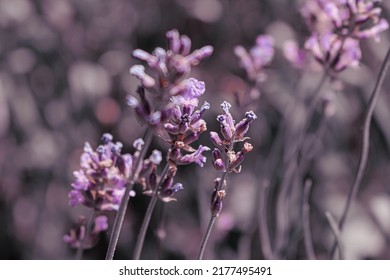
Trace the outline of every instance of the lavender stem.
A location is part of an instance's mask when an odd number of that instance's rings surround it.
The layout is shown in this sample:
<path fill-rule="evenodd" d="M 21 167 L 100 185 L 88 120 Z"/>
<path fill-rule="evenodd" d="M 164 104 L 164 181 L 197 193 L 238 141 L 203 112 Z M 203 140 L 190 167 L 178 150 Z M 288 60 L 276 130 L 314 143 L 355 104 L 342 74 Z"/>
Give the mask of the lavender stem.
<path fill-rule="evenodd" d="M 310 260 L 315 260 L 316 258 L 313 246 L 312 233 L 311 235 L 310 213 L 310 208 L 309 199 L 310 193 L 312 186 L 312 181 L 310 180 L 306 180 L 304 187 L 303 202 L 302 221 L 303 219 L 303 231 L 304 241 L 306 252 L 307 255 Z"/>
<path fill-rule="evenodd" d="M 345 259 L 344 254 L 344 249 L 341 237 L 341 233 L 337 224 L 337 223 L 334 218 L 331 214 L 330 212 L 326 212 L 325 214 L 336 240 L 336 245 L 339 249 L 340 260 L 341 259 Z"/>
<path fill-rule="evenodd" d="M 81 241 L 76 253 L 75 260 L 81 260 L 84 250 L 84 246 L 85 242 L 88 237 L 91 230 L 91 229 L 95 215 L 95 210 L 92 210 L 89 216 L 85 229 L 84 235 Z"/>
<path fill-rule="evenodd" d="M 169 164 L 167 163 L 162 172 L 161 177 L 159 181 L 159 183 L 155 190 L 154 190 L 152 198 L 148 206 L 142 225 L 137 239 L 136 246 L 133 259 L 135 260 L 139 260 L 141 255 L 142 250 L 146 234 L 151 218 L 154 209 L 157 201 L 158 199 L 158 190 L 160 187 L 169 169 Z"/>
<path fill-rule="evenodd" d="M 208 226 L 202 238 L 201 244 L 199 250 L 199 252 L 197 258 L 198 260 L 202 260 L 203 258 L 204 252 L 214 224 L 217 217 L 218 216 L 212 215 L 211 216 L 208 225 Z M 222 174 L 222 178 L 220 179 L 219 184 L 217 188 L 218 192 L 222 187 L 224 183 L 227 173 L 226 169 Z"/>
<path fill-rule="evenodd" d="M 126 186 L 126 189 L 119 208 L 114 224 L 113 229 L 110 240 L 106 256 L 106 260 L 113 260 L 114 255 L 117 244 L 126 212 L 130 196 L 130 192 L 133 188 L 135 182 L 136 172 L 133 172 L 130 178 L 129 182 Z M 147 151 L 150 145 L 151 141 L 153 137 L 153 129 L 147 129 L 144 139 L 144 145 L 139 156 L 136 161 L 134 166 L 135 166 L 134 170 L 138 170 Z"/>
<path fill-rule="evenodd" d="M 350 208 L 351 204 L 356 198 L 357 193 L 362 180 L 367 163 L 368 158 L 370 135 L 370 130 L 372 117 L 377 100 L 390 64 L 390 48 L 389 48 L 383 62 L 380 70 L 379 75 L 372 93 L 369 101 L 365 117 L 364 122 L 362 137 L 362 144 L 358 167 L 354 180 L 353 184 L 349 191 L 346 204 L 340 219 L 339 224 L 339 228 L 340 232 L 342 231 Z M 333 255 L 336 249 L 336 241 L 332 248 L 331 255 Z"/>

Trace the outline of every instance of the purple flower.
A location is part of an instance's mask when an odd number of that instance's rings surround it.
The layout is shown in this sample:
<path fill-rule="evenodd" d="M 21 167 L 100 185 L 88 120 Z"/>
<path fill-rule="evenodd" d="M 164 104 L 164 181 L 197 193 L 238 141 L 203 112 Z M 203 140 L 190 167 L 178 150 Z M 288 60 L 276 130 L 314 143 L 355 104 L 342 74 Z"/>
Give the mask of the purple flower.
<path fill-rule="evenodd" d="M 274 45 L 273 38 L 268 35 L 259 35 L 256 39 L 256 44 L 248 51 L 242 46 L 236 46 L 234 50 L 235 55 L 239 58 L 240 64 L 245 70 L 249 79 L 253 81 L 263 81 L 266 79 L 266 75 L 264 72 L 264 67 L 268 65 L 272 61 L 274 54 Z"/>
<path fill-rule="evenodd" d="M 379 40 L 379 33 L 389 28 L 388 23 L 385 19 L 380 19 L 380 15 L 382 10 L 379 6 L 374 4 L 374 1 L 358 0 L 321 0 L 313 1 L 306 1 L 301 11 L 310 29 L 315 33 L 333 33 L 342 37 L 348 37 L 357 39 L 373 37 L 375 40 Z"/>
<path fill-rule="evenodd" d="M 111 134 L 105 133 L 102 137 L 102 144 L 94 152 L 88 142 L 84 146 L 84 151 L 80 158 L 80 170 L 74 172 L 75 180 L 71 185 L 73 189 L 69 192 L 69 205 L 75 207 L 81 203 L 96 210 L 117 210 L 120 203 L 121 194 L 123 194 L 126 183 L 132 171 L 132 156 L 128 154 L 121 155 L 122 142 L 112 142 L 113 138 Z"/>
<path fill-rule="evenodd" d="M 89 180 L 86 176 L 84 170 L 80 170 L 78 171 L 74 171 L 73 174 L 75 177 L 76 178 L 74 182 L 71 184 L 74 189 L 79 190 L 87 190 L 90 185 L 90 181 Z M 83 164 L 85 164 L 84 158 L 86 157 L 83 157 Z"/>
<path fill-rule="evenodd" d="M 150 76 L 145 73 L 145 67 L 141 65 L 135 65 L 131 67 L 129 71 L 131 75 L 132 75 L 139 79 L 144 87 L 148 88 L 153 87 L 156 83 L 154 79 Z"/>
<path fill-rule="evenodd" d="M 93 231 L 93 233 L 98 233 L 104 231 L 108 229 L 108 220 L 106 216 L 102 215 L 95 218 L 95 223 Z"/>
<path fill-rule="evenodd" d="M 250 112 L 246 112 L 245 117 L 243 120 L 238 123 L 235 127 L 235 137 L 240 139 L 243 138 L 248 131 L 249 130 L 249 126 L 252 122 L 253 120 L 257 119 L 257 118 L 256 114 L 252 111 L 248 111 Z"/>
<path fill-rule="evenodd" d="M 153 151 L 150 157 L 149 158 L 150 161 L 156 165 L 159 165 L 161 163 L 162 159 L 162 155 L 161 151 L 157 150 L 153 150 Z"/>
<path fill-rule="evenodd" d="M 205 46 L 190 53 L 191 45 L 191 40 L 185 35 L 180 35 L 178 31 L 174 29 L 166 33 L 170 48 L 167 50 L 157 47 L 151 54 L 139 49 L 133 50 L 133 57 L 146 62 L 151 69 L 158 77 L 154 78 L 145 73 L 145 69 L 137 66 L 135 69 L 131 67 L 131 74 L 138 78 L 145 87 L 152 87 L 156 85 L 154 81 L 162 79 L 165 81 L 172 81 L 172 84 L 178 85 L 180 81 L 185 79 L 186 75 L 190 73 L 192 67 L 197 65 L 204 59 L 210 56 L 213 52 L 213 48 L 210 46 Z M 164 87 L 167 85 L 161 82 L 160 87 Z"/>
<path fill-rule="evenodd" d="M 244 147 L 240 151 L 236 152 L 234 149 L 235 143 L 242 142 L 249 138 L 243 136 L 248 132 L 251 123 L 257 118 L 256 114 L 252 111 L 246 112 L 244 119 L 234 126 L 235 122 L 230 113 L 231 105 L 225 101 L 221 105 L 224 114 L 218 116 L 217 119 L 220 124 L 221 129 L 221 133 L 224 139 L 223 141 L 215 131 L 210 132 L 210 138 L 216 147 L 212 153 L 212 161 L 213 167 L 217 170 L 221 170 L 231 172 L 240 172 L 240 166 L 244 159 L 246 153 L 251 151 L 253 147 L 247 142 L 244 143 Z"/>
<path fill-rule="evenodd" d="M 337 72 L 341 71 L 348 67 L 357 67 L 361 58 L 361 52 L 359 44 L 357 40 L 349 38 L 342 39 L 338 36 L 334 34 L 330 33 L 324 34 L 318 34 L 314 35 L 307 40 L 305 44 L 305 47 L 312 52 L 317 61 L 322 64 Z"/>
<path fill-rule="evenodd" d="M 184 155 L 183 157 L 180 153 L 175 160 L 175 163 L 179 165 L 186 165 L 191 163 L 195 163 L 199 165 L 201 167 L 203 167 L 205 162 L 206 162 L 206 158 L 202 153 L 211 149 L 207 147 L 200 145 L 196 151 L 190 154 Z"/>
<path fill-rule="evenodd" d="M 70 191 L 68 196 L 69 198 L 69 204 L 71 207 L 75 207 L 79 205 L 79 204 L 83 204 L 85 201 L 85 199 L 81 191 L 77 190 L 74 190 Z"/>
<path fill-rule="evenodd" d="M 83 239 L 83 249 L 89 249 L 95 246 L 99 240 L 99 233 L 100 233 L 108 229 L 108 220 L 106 216 L 101 215 L 94 218 L 94 223 L 92 229 L 86 237 L 86 222 L 84 217 L 80 217 L 78 223 L 73 226 L 70 230 L 69 233 L 63 236 L 63 241 L 68 244 L 73 248 L 80 248 Z"/>
<path fill-rule="evenodd" d="M 293 67 L 300 69 L 304 68 L 304 63 L 306 58 L 306 54 L 305 50 L 299 48 L 298 44 L 296 41 L 292 40 L 288 40 L 284 42 L 283 47 L 283 53 L 285 58 L 291 63 Z"/>
<path fill-rule="evenodd" d="M 198 106 L 198 98 L 205 93 L 205 83 L 194 78 L 189 78 L 171 90 L 171 94 L 174 95 L 171 99 L 173 104 L 179 105 Z"/>

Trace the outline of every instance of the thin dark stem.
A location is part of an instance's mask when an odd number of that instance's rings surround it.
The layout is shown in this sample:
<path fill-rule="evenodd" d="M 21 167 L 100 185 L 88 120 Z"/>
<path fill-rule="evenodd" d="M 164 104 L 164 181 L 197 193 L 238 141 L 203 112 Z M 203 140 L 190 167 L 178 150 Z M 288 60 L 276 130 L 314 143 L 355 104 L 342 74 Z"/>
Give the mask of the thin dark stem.
<path fill-rule="evenodd" d="M 95 210 L 92 210 L 90 214 L 87 222 L 85 226 L 85 230 L 84 235 L 81 241 L 76 253 L 75 260 L 81 260 L 84 250 L 84 246 L 85 242 L 89 235 L 91 230 L 92 225 L 94 220 L 95 214 Z"/>
<path fill-rule="evenodd" d="M 106 260 L 112 260 L 114 256 L 115 251 L 121 230 L 124 219 L 128 205 L 131 190 L 133 189 L 136 180 L 137 172 L 147 151 L 149 148 L 151 141 L 153 137 L 153 129 L 147 129 L 144 138 L 144 145 L 134 165 L 135 166 L 134 171 L 131 175 L 129 182 L 126 186 L 125 192 L 120 205 L 113 227 L 113 229 L 110 240 L 106 256 Z"/>
<path fill-rule="evenodd" d="M 306 132 L 310 124 L 318 102 L 321 96 L 321 91 L 328 77 L 328 72 L 326 67 L 319 82 L 311 95 L 312 99 L 308 106 L 307 113 L 305 121 L 296 134 L 292 133 L 291 128 L 288 124 L 288 121 L 291 116 L 286 116 L 282 125 L 282 129 L 285 126 L 288 131 L 286 134 L 286 144 L 287 150 L 285 154 L 284 163 L 286 166 L 286 170 L 281 183 L 280 192 L 277 199 L 276 206 L 276 212 L 278 217 L 276 235 L 274 243 L 274 254 L 276 257 L 285 245 L 285 235 L 288 228 L 288 209 L 286 209 L 286 205 L 288 205 L 289 192 L 292 180 L 297 173 L 296 170 L 298 165 L 299 157 L 304 141 L 305 132 Z M 298 102 L 295 107 L 290 113 L 294 115 Z M 298 139 L 295 142 L 294 139 Z"/>
<path fill-rule="evenodd" d="M 273 253 L 272 251 L 268 225 L 267 220 L 267 200 L 270 183 L 270 181 L 268 180 L 264 180 L 262 186 L 260 186 L 260 206 L 259 204 L 260 212 L 259 230 L 262 252 L 265 259 L 274 259 Z"/>
<path fill-rule="evenodd" d="M 208 226 L 203 236 L 200 247 L 199 252 L 197 258 L 198 260 L 202 260 L 206 246 L 207 243 L 214 224 L 217 217 L 218 216 L 212 215 L 211 216 L 208 225 Z M 227 171 L 224 171 L 222 175 L 220 182 L 219 180 L 219 184 L 217 187 L 217 191 L 221 190 L 224 185 L 224 183 L 227 173 Z M 227 166 L 229 165 L 224 165 Z"/>
<path fill-rule="evenodd" d="M 367 163 L 369 150 L 370 130 L 372 117 L 378 97 L 380 93 L 384 80 L 390 64 L 390 48 L 389 48 L 383 62 L 380 70 L 379 75 L 372 93 L 369 101 L 365 116 L 362 137 L 362 144 L 358 166 L 358 168 L 354 179 L 353 184 L 349 191 L 346 204 L 340 219 L 339 224 L 339 230 L 342 231 L 350 208 L 351 204 L 356 198 L 357 193 L 362 180 Z M 336 246 L 334 244 L 333 246 L 331 255 L 333 255 L 335 251 Z"/>
<path fill-rule="evenodd" d="M 213 216 L 213 214 L 210 218 L 206 231 L 202 239 L 201 244 L 197 258 L 197 259 L 202 261 L 205 250 L 207 242 L 209 238 L 214 224 L 217 218 L 217 216 Z"/>
<path fill-rule="evenodd" d="M 152 215 L 153 211 L 158 200 L 158 191 L 169 169 L 169 165 L 168 162 L 165 166 L 163 171 L 162 171 L 158 186 L 156 188 L 153 193 L 152 198 L 149 204 L 142 224 L 137 240 L 133 258 L 135 260 L 139 260 L 141 255 L 142 250 L 146 234 Z"/>
<path fill-rule="evenodd" d="M 313 246 L 312 233 L 311 235 L 310 213 L 310 207 L 309 198 L 312 186 L 312 181 L 310 180 L 306 180 L 304 188 L 303 203 L 303 207 L 302 216 L 304 241 L 306 252 L 307 255 L 310 260 L 315 260 L 316 258 Z"/>
<path fill-rule="evenodd" d="M 336 244 L 339 249 L 340 260 L 341 259 L 345 259 L 344 254 L 344 247 L 342 242 L 341 233 L 337 224 L 337 223 L 334 218 L 331 214 L 330 212 L 326 212 L 325 214 L 336 240 Z"/>

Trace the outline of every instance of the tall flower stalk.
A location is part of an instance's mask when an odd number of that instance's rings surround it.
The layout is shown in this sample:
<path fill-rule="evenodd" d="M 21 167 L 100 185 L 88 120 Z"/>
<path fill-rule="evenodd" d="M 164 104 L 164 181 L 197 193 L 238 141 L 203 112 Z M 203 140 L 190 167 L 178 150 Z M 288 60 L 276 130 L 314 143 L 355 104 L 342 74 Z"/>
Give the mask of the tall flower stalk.
<path fill-rule="evenodd" d="M 69 205 L 75 207 L 79 205 L 83 205 L 92 209 L 92 213 L 86 225 L 82 223 L 78 231 L 69 234 L 64 237 L 64 241 L 79 249 L 77 250 L 77 258 L 81 260 L 83 249 L 90 247 L 88 239 L 91 239 L 90 234 L 94 235 L 108 228 L 107 219 L 103 212 L 112 211 L 117 211 L 124 194 L 126 183 L 132 173 L 134 156 L 127 154 L 121 154 L 122 143 L 118 142 L 113 143 L 113 138 L 111 134 L 105 133 L 102 137 L 102 144 L 94 151 L 88 142 L 85 143 L 83 152 L 80 159 L 80 169 L 74 172 L 75 179 L 72 185 L 72 189 L 69 194 Z M 104 215 L 94 218 L 97 213 L 101 213 Z M 90 231 L 94 220 L 95 228 Z"/>
<path fill-rule="evenodd" d="M 179 164 L 187 164 L 193 162 L 203 165 L 205 158 L 202 154 L 207 148 L 200 146 L 198 150 L 194 150 L 188 145 L 197 140 L 200 134 L 206 130 L 205 122 L 201 119 L 202 115 L 209 107 L 208 102 L 199 110 L 194 111 L 198 104 L 198 97 L 204 93 L 205 89 L 204 83 L 193 78 L 188 78 L 192 67 L 197 65 L 204 59 L 211 55 L 213 51 L 212 46 L 206 46 L 191 52 L 191 40 L 185 35 L 180 35 L 176 29 L 165 33 L 169 43 L 169 50 L 157 47 L 152 54 L 139 49 L 133 50 L 133 57 L 146 63 L 151 73 L 149 74 L 143 65 L 135 65 L 130 68 L 130 73 L 141 81 L 141 86 L 137 89 L 138 99 L 130 94 L 127 99 L 128 105 L 133 108 L 140 122 L 148 127 L 148 135 L 149 145 L 153 135 L 152 131 L 162 139 L 171 144 L 171 150 L 176 152 L 174 159 L 168 158 L 167 166 L 164 170 L 171 170 L 168 182 L 165 173 L 161 174 L 160 183 L 156 183 L 156 170 L 152 170 L 144 186 L 146 194 L 152 194 L 151 204 L 148 208 L 136 246 L 135 258 L 139 258 L 150 219 L 158 196 L 164 201 L 174 200 L 172 197 L 173 193 L 179 190 L 181 185 L 172 185 L 173 178 L 177 171 L 173 166 L 172 162 Z M 127 206 L 129 196 L 126 196 L 115 223 L 114 229 L 106 259 L 112 259 Z M 151 92 L 152 100 L 147 99 L 146 91 Z M 134 184 L 131 180 L 127 188 L 131 190 Z M 183 155 L 181 150 L 192 153 Z M 150 146 L 145 144 L 144 151 Z"/>
<path fill-rule="evenodd" d="M 199 259 L 203 259 L 204 252 L 213 227 L 216 220 L 222 210 L 223 204 L 223 200 L 226 195 L 227 186 L 226 179 L 228 173 L 239 173 L 241 170 L 241 165 L 245 158 L 245 155 L 253 149 L 252 145 L 246 141 L 250 138 L 245 137 L 249 129 L 250 125 L 257 117 L 253 111 L 250 111 L 245 114 L 245 118 L 236 124 L 230 112 L 231 105 L 228 102 L 224 101 L 221 105 L 224 114 L 218 116 L 217 119 L 220 125 L 220 135 L 216 132 L 210 132 L 210 137 L 215 147 L 212 153 L 212 162 L 215 169 L 222 172 L 222 176 L 214 181 L 214 189 L 211 198 L 210 208 L 211 216 L 206 231 L 203 236 L 200 246 L 197 258 Z M 237 150 L 236 143 L 244 142 L 243 147 L 239 150 Z"/>

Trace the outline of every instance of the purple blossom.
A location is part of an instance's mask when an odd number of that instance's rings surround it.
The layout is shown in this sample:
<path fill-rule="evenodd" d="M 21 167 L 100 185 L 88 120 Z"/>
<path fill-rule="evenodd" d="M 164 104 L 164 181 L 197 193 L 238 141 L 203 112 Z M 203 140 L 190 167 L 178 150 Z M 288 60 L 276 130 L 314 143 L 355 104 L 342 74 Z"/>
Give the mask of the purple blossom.
<path fill-rule="evenodd" d="M 217 120 L 220 124 L 220 132 L 224 139 L 222 140 L 218 133 L 214 131 L 210 132 L 210 137 L 215 147 L 212 153 L 212 161 L 213 167 L 217 170 L 221 170 L 231 172 L 240 172 L 241 168 L 241 164 L 245 158 L 245 154 L 251 151 L 253 148 L 251 144 L 247 142 L 244 143 L 244 147 L 237 153 L 234 149 L 235 143 L 244 141 L 249 138 L 245 136 L 249 129 L 250 125 L 257 117 L 255 113 L 251 111 L 245 113 L 245 118 L 241 120 L 238 124 L 234 126 L 235 121 L 234 120 L 230 113 L 231 106 L 228 102 L 224 101 L 221 105 L 224 114 L 218 116 Z"/>
<path fill-rule="evenodd" d="M 190 53 L 191 45 L 191 41 L 187 35 L 180 35 L 176 28 L 166 33 L 170 48 L 167 50 L 157 47 L 151 54 L 139 49 L 133 50 L 133 57 L 138 59 L 147 63 L 150 68 L 157 77 L 153 78 L 145 73 L 145 69 L 138 66 L 131 68 L 131 74 L 138 78 L 145 87 L 153 87 L 156 85 L 155 81 L 158 80 L 163 79 L 167 81 L 172 81 L 176 85 L 186 77 L 190 72 L 192 67 L 197 65 L 204 59 L 210 56 L 213 52 L 213 48 L 210 46 L 205 46 Z M 164 87 L 164 83 L 159 85 Z"/>
<path fill-rule="evenodd" d="M 149 158 L 150 161 L 156 165 L 159 165 L 161 163 L 162 159 L 162 155 L 161 151 L 157 150 L 153 150 L 153 151 L 150 157 Z"/>
<path fill-rule="evenodd" d="M 84 170 L 80 170 L 78 171 L 74 171 L 73 174 L 74 175 L 76 179 L 75 180 L 71 185 L 74 189 L 79 190 L 87 190 L 90 185 L 90 182 L 85 173 Z M 83 166 L 85 163 L 85 157 L 83 157 Z"/>
<path fill-rule="evenodd" d="M 189 78 L 184 81 L 180 84 L 172 89 L 171 94 L 175 95 L 171 98 L 172 103 L 177 105 L 181 105 L 198 106 L 198 98 L 205 93 L 205 83 L 194 78 Z"/>
<path fill-rule="evenodd" d="M 322 64 L 337 72 L 343 70 L 348 67 L 357 67 L 361 58 L 361 52 L 359 44 L 357 40 L 349 38 L 342 39 L 334 34 L 329 33 L 321 35 L 319 34 L 314 35 L 307 40 L 305 44 L 305 47 L 312 52 L 317 61 Z"/>
<path fill-rule="evenodd" d="M 156 83 L 154 79 L 150 76 L 145 73 L 145 67 L 141 65 L 135 65 L 131 67 L 129 71 L 131 75 L 132 75 L 139 79 L 144 87 L 148 88 L 153 87 Z"/>
<path fill-rule="evenodd" d="M 94 233 L 98 233 L 104 231 L 108 229 L 108 220 L 106 216 L 102 215 L 95 218 L 95 223 L 93 231 Z"/>
<path fill-rule="evenodd" d="M 75 207 L 80 204 L 99 210 L 117 210 L 119 206 L 120 201 L 118 193 L 123 193 L 127 180 L 130 175 L 132 167 L 132 158 L 130 154 L 121 155 L 120 153 L 122 146 L 121 142 L 112 143 L 112 135 L 105 133 L 102 137 L 102 144 L 94 152 L 88 142 L 84 146 L 84 151 L 80 158 L 80 170 L 74 172 L 75 180 L 71 185 L 73 189 L 69 192 L 69 205 Z M 115 194 L 115 200 L 113 198 Z"/>
<path fill-rule="evenodd" d="M 244 68 L 249 79 L 256 82 L 259 81 L 263 81 L 267 78 L 263 68 L 270 64 L 273 58 L 274 54 L 274 45 L 273 38 L 268 35 L 259 35 L 256 39 L 256 44 L 248 51 L 242 46 L 236 46 L 234 50 L 235 55 L 239 58 L 241 67 Z"/>
<path fill-rule="evenodd" d="M 99 240 L 99 233 L 108 230 L 108 221 L 107 216 L 101 215 L 96 217 L 95 217 L 92 229 L 86 237 L 86 222 L 84 217 L 80 217 L 78 223 L 73 226 L 70 230 L 69 233 L 63 236 L 63 241 L 68 244 L 73 248 L 79 248 L 83 241 L 83 249 L 89 249 L 96 245 Z"/>
<path fill-rule="evenodd" d="M 300 69 L 304 68 L 304 63 L 306 58 L 306 54 L 305 50 L 299 48 L 298 44 L 296 41 L 292 40 L 288 40 L 284 42 L 283 47 L 283 53 L 285 58 L 291 63 L 293 67 Z"/>
<path fill-rule="evenodd" d="M 180 154 L 176 157 L 175 162 L 176 164 L 181 165 L 185 165 L 189 164 L 194 163 L 198 164 L 200 167 L 203 167 L 205 162 L 206 162 L 206 158 L 202 153 L 211 149 L 207 147 L 200 145 L 196 151 L 190 154 L 187 154 L 183 156 Z"/>
<path fill-rule="evenodd" d="M 243 138 L 248 131 L 249 127 L 253 120 L 257 119 L 257 118 L 256 114 L 252 111 L 248 111 L 250 112 L 246 112 L 245 117 L 243 120 L 238 123 L 235 127 L 235 137 L 240 139 Z"/>
<path fill-rule="evenodd" d="M 375 40 L 379 40 L 379 33 L 389 28 L 388 23 L 385 19 L 380 19 L 380 15 L 382 11 L 380 7 L 374 4 L 374 1 L 358 0 L 321 0 L 313 1 L 306 1 L 301 11 L 310 29 L 315 33 L 333 33 L 345 37 L 345 36 L 357 39 L 373 37 Z"/>

